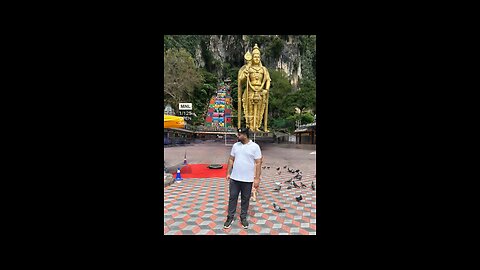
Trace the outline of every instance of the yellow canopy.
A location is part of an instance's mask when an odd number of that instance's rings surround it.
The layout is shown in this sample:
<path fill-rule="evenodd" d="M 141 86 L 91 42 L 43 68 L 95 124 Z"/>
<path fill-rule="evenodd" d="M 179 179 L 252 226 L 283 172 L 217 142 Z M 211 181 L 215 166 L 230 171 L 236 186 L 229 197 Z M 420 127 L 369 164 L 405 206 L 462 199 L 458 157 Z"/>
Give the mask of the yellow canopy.
<path fill-rule="evenodd" d="M 183 117 L 174 116 L 170 115 L 164 115 L 164 128 L 185 128 L 185 124 L 184 119 Z"/>

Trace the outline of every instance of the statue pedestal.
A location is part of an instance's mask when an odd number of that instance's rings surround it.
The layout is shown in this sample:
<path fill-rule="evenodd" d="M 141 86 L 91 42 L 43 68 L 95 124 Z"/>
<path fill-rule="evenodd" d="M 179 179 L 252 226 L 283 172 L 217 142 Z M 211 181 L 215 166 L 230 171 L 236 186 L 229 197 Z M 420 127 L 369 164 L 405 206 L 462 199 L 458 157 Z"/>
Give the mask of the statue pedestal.
<path fill-rule="evenodd" d="M 255 132 L 251 131 L 250 134 L 250 139 L 255 142 L 257 143 L 260 142 L 269 142 L 273 143 L 275 142 L 274 133 L 272 132 L 267 132 L 259 131 Z"/>

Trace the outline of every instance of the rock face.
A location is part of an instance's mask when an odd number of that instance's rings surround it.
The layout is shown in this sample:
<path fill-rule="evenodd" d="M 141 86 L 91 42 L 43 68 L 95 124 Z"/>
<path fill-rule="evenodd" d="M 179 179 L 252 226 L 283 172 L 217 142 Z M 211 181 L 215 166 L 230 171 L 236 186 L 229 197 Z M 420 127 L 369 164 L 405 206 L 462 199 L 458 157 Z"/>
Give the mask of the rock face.
<path fill-rule="evenodd" d="M 276 64 L 275 68 L 278 70 L 283 70 L 287 74 L 290 79 L 290 83 L 296 86 L 298 83 L 298 79 L 302 77 L 301 65 L 302 65 L 300 53 L 299 49 L 297 45 L 292 43 L 293 44 L 287 44 L 284 48 Z"/>
<path fill-rule="evenodd" d="M 301 80 L 307 73 L 309 78 L 315 80 L 316 36 L 272 35 L 261 35 L 257 36 L 243 35 L 202 35 L 200 36 L 169 36 L 175 46 L 185 46 L 192 54 L 195 60 L 197 67 L 203 67 L 215 74 L 221 79 L 225 78 L 229 69 L 234 68 L 239 68 L 244 65 L 243 55 L 256 44 L 260 47 L 262 62 L 268 69 L 275 70 L 283 70 L 288 76 L 292 85 L 297 86 L 300 78 Z M 169 43 L 164 45 L 168 47 Z"/>

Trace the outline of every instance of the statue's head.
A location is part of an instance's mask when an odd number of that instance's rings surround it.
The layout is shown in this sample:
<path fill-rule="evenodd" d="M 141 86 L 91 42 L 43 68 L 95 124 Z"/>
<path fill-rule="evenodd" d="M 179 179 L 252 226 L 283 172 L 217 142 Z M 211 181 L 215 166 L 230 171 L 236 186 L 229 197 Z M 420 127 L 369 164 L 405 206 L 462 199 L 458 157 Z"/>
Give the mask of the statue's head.
<path fill-rule="evenodd" d="M 253 63 L 258 65 L 259 63 L 261 66 L 260 57 L 260 52 L 259 48 L 257 44 L 255 44 L 255 45 L 252 52 L 253 56 Z"/>

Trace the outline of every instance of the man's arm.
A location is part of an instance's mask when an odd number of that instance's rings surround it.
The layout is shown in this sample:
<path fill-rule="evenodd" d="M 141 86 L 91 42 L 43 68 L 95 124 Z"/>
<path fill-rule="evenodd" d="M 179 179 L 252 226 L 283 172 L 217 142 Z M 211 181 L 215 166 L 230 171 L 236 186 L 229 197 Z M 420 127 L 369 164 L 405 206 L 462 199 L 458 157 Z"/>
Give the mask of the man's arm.
<path fill-rule="evenodd" d="M 262 158 L 258 158 L 260 159 L 255 159 L 255 164 L 254 181 L 254 187 L 257 188 L 259 187 L 261 171 Z"/>
<path fill-rule="evenodd" d="M 228 161 L 227 170 L 226 180 L 229 181 L 231 170 L 232 169 L 235 158 L 234 156 L 230 156 Z"/>

